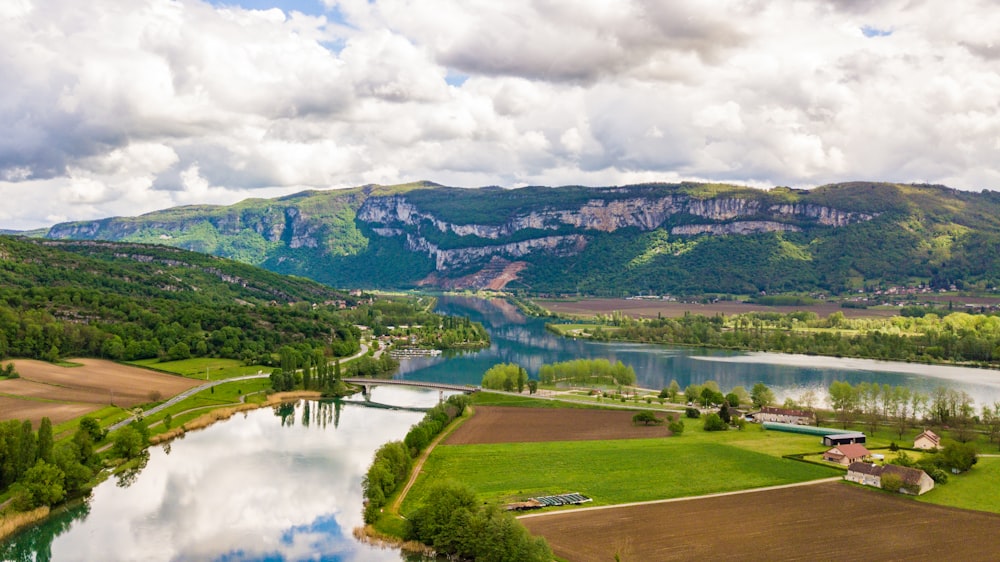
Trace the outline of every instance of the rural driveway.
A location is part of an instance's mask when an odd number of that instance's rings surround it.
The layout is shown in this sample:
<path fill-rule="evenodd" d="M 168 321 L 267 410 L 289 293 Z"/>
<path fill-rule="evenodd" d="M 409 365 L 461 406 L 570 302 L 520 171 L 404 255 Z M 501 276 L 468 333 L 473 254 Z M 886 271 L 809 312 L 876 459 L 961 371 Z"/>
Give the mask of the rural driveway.
<path fill-rule="evenodd" d="M 208 382 L 199 386 L 189 389 L 173 397 L 159 405 L 148 410 L 142 412 L 143 417 L 149 416 L 157 413 L 176 404 L 181 401 L 199 392 L 221 384 L 269 377 L 269 374 L 257 374 L 213 381 Z M 123 420 L 112 425 L 108 428 L 109 432 L 117 430 L 132 422 L 135 416 L 131 416 Z M 368 352 L 368 346 L 364 344 L 360 344 L 360 351 L 352 356 L 343 359 L 341 363 L 357 359 Z"/>
<path fill-rule="evenodd" d="M 589 511 L 612 509 L 636 506 L 669 503 L 704 499 L 718 497 L 730 496 L 797 487 L 815 485 L 824 483 L 842 481 L 844 477 L 838 476 L 803 482 L 733 491 L 695 496 L 675 498 L 601 506 L 590 507 L 539 513 L 517 516 L 518 519 L 552 516 Z"/>

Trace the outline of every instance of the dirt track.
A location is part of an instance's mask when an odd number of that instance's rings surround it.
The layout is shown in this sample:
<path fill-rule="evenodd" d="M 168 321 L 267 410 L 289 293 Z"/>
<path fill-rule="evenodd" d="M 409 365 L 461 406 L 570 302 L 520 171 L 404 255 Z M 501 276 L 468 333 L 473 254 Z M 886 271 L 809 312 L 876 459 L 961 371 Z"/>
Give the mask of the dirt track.
<path fill-rule="evenodd" d="M 445 442 L 451 445 L 464 444 L 597 440 L 623 439 L 670 436 L 665 424 L 658 426 L 633 425 L 631 421 L 635 412 L 557 408 L 528 408 L 477 406 L 475 415 L 452 433 Z M 657 417 L 667 419 L 668 413 L 658 413 Z"/>
<path fill-rule="evenodd" d="M 537 304 L 555 313 L 584 316 L 593 316 L 597 314 L 607 314 L 613 311 L 619 311 L 629 316 L 645 318 L 655 318 L 659 315 L 666 317 L 681 317 L 687 312 L 709 316 L 717 314 L 732 315 L 757 311 L 766 312 L 776 312 L 784 314 L 800 310 L 812 311 L 822 318 L 834 312 L 841 312 L 847 317 L 890 317 L 896 312 L 891 310 L 841 308 L 839 304 L 834 303 L 799 306 L 778 307 L 730 302 L 721 302 L 710 304 L 695 304 L 647 300 L 607 299 L 594 298 L 575 301 L 560 301 L 538 300 Z"/>
<path fill-rule="evenodd" d="M 200 381 L 96 359 L 76 359 L 72 361 L 83 365 L 78 367 L 62 367 L 45 362 L 30 360 L 13 360 L 21 379 L 0 381 L 0 394 L 8 395 L 0 406 L 0 420 L 13 419 L 30 419 L 35 423 L 47 415 L 55 423 L 67 420 L 110 403 L 127 408 L 152 401 L 151 394 L 155 392 L 164 397 L 172 396 L 197 385 Z M 17 399 L 19 395 L 30 399 Z"/>
<path fill-rule="evenodd" d="M 1000 516 L 931 505 L 841 483 L 832 483 L 722 497 L 576 513 L 568 512 L 521 520 L 532 534 L 544 536 L 558 556 L 572 561 L 613 560 L 617 552 L 623 561 L 644 560 L 691 560 L 724 557 L 739 560 L 990 560 L 1000 559 L 1000 547 L 994 539 L 1000 531 Z"/>

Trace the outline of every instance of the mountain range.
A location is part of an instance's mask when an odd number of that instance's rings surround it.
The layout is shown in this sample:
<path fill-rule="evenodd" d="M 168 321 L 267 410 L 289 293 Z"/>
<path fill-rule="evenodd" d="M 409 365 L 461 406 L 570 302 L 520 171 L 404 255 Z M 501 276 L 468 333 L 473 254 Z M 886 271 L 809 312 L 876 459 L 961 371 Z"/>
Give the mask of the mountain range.
<path fill-rule="evenodd" d="M 1000 278 L 1000 193 L 961 191 L 942 186 L 865 182 L 835 184 L 806 189 L 778 187 L 767 190 L 727 184 L 703 183 L 651 184 L 605 187 L 456 188 L 421 182 L 394 186 L 368 186 L 339 190 L 308 191 L 276 199 L 249 199 L 230 206 L 183 206 L 143 215 L 57 224 L 41 234 L 52 239 L 105 240 L 164 244 L 243 261 L 276 272 L 294 274 L 336 286 L 374 288 L 484 288 L 520 290 L 538 294 L 579 293 L 594 295 L 788 292 L 821 291 L 841 293 L 888 284 L 928 284 L 934 287 L 992 288 Z"/>

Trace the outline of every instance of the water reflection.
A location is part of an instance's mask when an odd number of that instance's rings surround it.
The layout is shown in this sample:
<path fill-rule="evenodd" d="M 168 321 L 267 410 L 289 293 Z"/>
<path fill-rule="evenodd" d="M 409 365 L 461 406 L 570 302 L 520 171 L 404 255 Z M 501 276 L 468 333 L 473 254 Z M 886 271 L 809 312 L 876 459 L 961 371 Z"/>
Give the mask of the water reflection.
<path fill-rule="evenodd" d="M 16 537 L 0 551 L 4 560 L 295 560 L 320 558 L 326 560 L 400 560 L 399 551 L 383 550 L 358 543 L 350 533 L 361 524 L 361 480 L 376 448 L 389 441 L 402 438 L 409 426 L 421 419 L 422 413 L 365 408 L 359 404 L 304 401 L 296 405 L 252 411 L 173 441 L 169 456 L 163 447 L 150 448 L 147 466 L 128 477 L 129 486 L 121 487 L 110 481 L 97 486 L 87 503 Z M 428 408 L 437 402 L 437 393 L 418 392 L 406 399 Z"/>
<path fill-rule="evenodd" d="M 649 388 L 663 388 L 675 379 L 681 386 L 713 380 L 726 390 L 740 385 L 748 389 L 759 381 L 771 386 L 779 400 L 813 390 L 822 399 L 833 380 L 847 380 L 853 384 L 864 381 L 902 385 L 927 393 L 942 384 L 968 392 L 980 405 L 1000 400 L 1000 373 L 994 370 L 916 365 L 901 363 L 765 353 L 743 353 L 715 350 L 620 343 L 607 343 L 563 338 L 544 330 L 545 320 L 526 317 L 506 301 L 447 296 L 439 299 L 438 312 L 468 316 L 484 324 L 493 339 L 489 349 L 446 359 L 442 357 L 403 360 L 397 378 L 478 385 L 485 370 L 497 363 L 516 362 L 535 375 L 542 364 L 581 358 L 603 358 L 628 364 L 636 371 L 638 385 Z"/>

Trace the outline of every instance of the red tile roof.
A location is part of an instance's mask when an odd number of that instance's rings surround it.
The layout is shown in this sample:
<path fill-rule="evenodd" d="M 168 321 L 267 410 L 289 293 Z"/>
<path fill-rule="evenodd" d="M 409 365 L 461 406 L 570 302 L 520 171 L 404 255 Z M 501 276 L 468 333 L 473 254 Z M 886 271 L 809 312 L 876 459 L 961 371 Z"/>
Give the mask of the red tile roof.
<path fill-rule="evenodd" d="M 867 456 L 871 453 L 863 444 L 852 443 L 854 444 L 847 444 L 837 445 L 834 449 L 838 450 L 845 456 L 850 459 L 862 458 Z"/>

